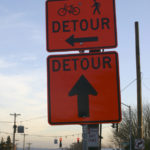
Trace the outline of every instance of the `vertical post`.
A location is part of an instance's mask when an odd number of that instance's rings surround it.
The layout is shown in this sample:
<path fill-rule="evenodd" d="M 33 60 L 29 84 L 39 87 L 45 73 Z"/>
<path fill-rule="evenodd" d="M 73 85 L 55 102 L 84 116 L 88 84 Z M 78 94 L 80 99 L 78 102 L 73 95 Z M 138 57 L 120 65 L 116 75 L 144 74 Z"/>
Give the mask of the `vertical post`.
<path fill-rule="evenodd" d="M 23 150 L 25 150 L 25 132 L 23 135 Z"/>
<path fill-rule="evenodd" d="M 102 124 L 100 124 L 100 136 L 99 134 L 100 138 L 100 149 L 98 150 L 101 150 L 102 136 Z"/>
<path fill-rule="evenodd" d="M 87 143 L 88 145 L 87 140 L 87 134 L 88 136 L 87 131 L 88 133 L 87 125 L 82 125 L 82 131 L 83 131 L 82 135 L 83 139 L 82 144 L 83 150 L 88 150 L 88 146 Z"/>
<path fill-rule="evenodd" d="M 14 123 L 13 130 L 14 128 L 13 133 L 13 149 L 15 150 L 15 135 L 17 126 L 16 125 L 16 112 L 14 115 Z"/>
<path fill-rule="evenodd" d="M 25 136 L 29 134 L 25 134 L 24 132 L 23 137 L 23 150 L 25 150 Z"/>
<path fill-rule="evenodd" d="M 16 117 L 20 115 L 21 114 L 17 114 L 16 113 L 12 114 L 9 114 L 14 116 L 14 120 L 13 131 L 13 150 L 15 150 L 15 135 L 17 126 L 16 123 Z"/>
<path fill-rule="evenodd" d="M 137 110 L 138 126 L 138 138 L 141 139 L 143 138 L 143 133 L 142 129 L 143 131 L 142 115 L 142 103 L 141 88 L 141 78 L 140 63 L 140 54 L 139 39 L 139 26 L 138 22 L 135 22 L 135 31 L 136 47 L 136 64 L 137 80 Z"/>
<path fill-rule="evenodd" d="M 98 128 L 99 131 L 99 124 L 94 124 L 96 125 L 82 125 L 83 135 L 83 143 L 82 141 L 83 146 L 83 150 L 99 150 L 99 146 L 95 147 L 88 147 L 88 138 L 87 140 L 88 134 L 88 128 L 90 128 L 95 127 L 93 128 Z M 104 49 L 100 50 L 102 49 L 97 49 L 93 50 L 90 50 L 89 53 L 102 52 L 104 52 Z M 101 148 L 101 138 L 102 128 L 102 124 L 100 127 L 100 150 Z M 84 53 L 84 49 L 83 51 L 79 51 L 80 53 Z"/>
<path fill-rule="evenodd" d="M 83 150 L 88 150 L 88 145 L 87 140 L 88 132 L 87 134 L 88 130 L 88 126 L 89 125 L 85 124 L 83 125 L 82 126 L 82 140 L 83 138 L 82 142 L 82 146 Z M 79 53 L 84 53 L 84 50 L 80 50 Z"/>
<path fill-rule="evenodd" d="M 102 129 L 102 125 L 101 123 L 99 128 L 99 124 L 97 124 L 93 125 L 94 126 L 96 127 L 94 128 L 98 128 L 98 131 L 100 128 L 100 135 L 99 136 L 100 138 L 99 143 L 100 141 L 99 146 L 95 147 L 89 147 L 88 150 L 96 150 L 100 149 L 101 150 L 101 143 L 102 135 L 101 137 Z M 104 49 L 96 49 L 89 51 L 90 53 L 103 52 L 104 52 Z M 91 124 L 90 126 L 89 124 L 89 128 L 91 125 L 92 128 L 92 126 Z"/>
<path fill-rule="evenodd" d="M 30 150 L 30 145 L 33 143 L 27 143 L 28 145 L 28 150 Z"/>

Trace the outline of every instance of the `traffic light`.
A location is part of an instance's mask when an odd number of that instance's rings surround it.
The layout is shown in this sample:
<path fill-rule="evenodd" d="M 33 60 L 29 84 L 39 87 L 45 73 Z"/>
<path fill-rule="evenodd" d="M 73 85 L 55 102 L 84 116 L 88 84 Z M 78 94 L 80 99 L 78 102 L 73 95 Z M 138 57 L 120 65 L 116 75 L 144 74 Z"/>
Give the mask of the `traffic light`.
<path fill-rule="evenodd" d="M 118 127 L 118 123 L 116 123 L 116 132 L 120 131 L 119 130 Z"/>
<path fill-rule="evenodd" d="M 119 130 L 118 126 L 119 124 L 117 123 L 113 123 L 111 127 L 114 128 L 116 128 L 116 132 L 120 131 Z"/>
<path fill-rule="evenodd" d="M 113 123 L 112 126 L 112 128 L 115 128 L 115 123 Z"/>
<path fill-rule="evenodd" d="M 62 138 L 59 138 L 59 143 L 60 141 L 59 146 L 61 149 L 62 145 Z"/>
<path fill-rule="evenodd" d="M 79 138 L 77 138 L 77 142 L 79 145 Z"/>

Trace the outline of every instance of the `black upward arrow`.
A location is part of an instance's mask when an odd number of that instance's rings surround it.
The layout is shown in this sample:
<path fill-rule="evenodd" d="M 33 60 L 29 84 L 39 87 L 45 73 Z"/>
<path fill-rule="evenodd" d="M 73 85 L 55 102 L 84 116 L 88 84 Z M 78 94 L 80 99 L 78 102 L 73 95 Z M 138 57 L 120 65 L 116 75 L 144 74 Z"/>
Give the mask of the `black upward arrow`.
<path fill-rule="evenodd" d="M 82 75 L 81 76 L 74 86 L 69 93 L 69 97 L 70 96 L 78 95 L 78 116 L 81 117 L 89 117 L 89 96 L 87 95 L 92 95 L 96 96 L 97 95 L 97 91 L 93 88 L 86 78 Z"/>
<path fill-rule="evenodd" d="M 91 42 L 98 41 L 98 37 L 86 37 L 78 38 L 74 38 L 74 35 L 72 35 L 65 41 L 68 43 L 73 46 L 74 46 L 74 43 L 87 42 Z"/>

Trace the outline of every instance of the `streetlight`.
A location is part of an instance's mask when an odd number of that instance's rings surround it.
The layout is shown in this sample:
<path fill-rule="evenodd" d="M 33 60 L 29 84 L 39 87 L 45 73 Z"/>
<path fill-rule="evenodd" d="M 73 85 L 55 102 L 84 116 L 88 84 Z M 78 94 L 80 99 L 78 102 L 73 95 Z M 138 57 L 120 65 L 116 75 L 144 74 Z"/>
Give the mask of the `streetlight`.
<path fill-rule="evenodd" d="M 131 106 L 127 105 L 123 103 L 120 103 L 123 105 L 127 107 L 128 107 L 129 111 L 129 116 L 130 122 L 129 120 L 130 132 L 130 150 L 132 150 L 132 134 L 131 121 L 132 117 L 131 119 Z"/>

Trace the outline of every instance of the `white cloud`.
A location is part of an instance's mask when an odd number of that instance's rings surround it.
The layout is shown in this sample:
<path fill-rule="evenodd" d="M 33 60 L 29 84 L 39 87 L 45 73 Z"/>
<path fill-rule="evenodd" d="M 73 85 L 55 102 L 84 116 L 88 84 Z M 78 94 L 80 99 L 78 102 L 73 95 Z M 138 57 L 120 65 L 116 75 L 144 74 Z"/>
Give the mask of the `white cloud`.
<path fill-rule="evenodd" d="M 25 13 L 21 12 L 14 13 L 13 11 L 13 13 L 9 12 L 9 13 L 4 14 L 6 15 L 0 16 L 1 27 L 0 28 L 3 29 L 11 29 L 15 27 L 15 28 L 20 27 L 29 27 L 29 25 L 22 22 L 22 20 L 25 15 Z"/>
<path fill-rule="evenodd" d="M 41 111 L 44 106 L 45 108 L 46 98 L 46 81 L 44 78 L 46 73 L 41 73 L 41 70 L 32 70 L 32 72 L 25 73 L 17 75 L 8 75 L 0 74 L 0 97 L 1 101 L 0 102 L 0 106 L 1 110 L 4 109 L 6 110 L 7 108 L 11 111 L 14 112 L 16 111 L 21 112 L 27 114 L 32 114 L 30 115 L 37 113 L 37 115 L 41 113 L 37 111 Z"/>
<path fill-rule="evenodd" d="M 42 29 L 34 28 L 32 31 L 31 38 L 32 40 L 37 41 L 42 44 L 44 45 L 46 40 L 45 38 L 45 34 L 44 34 Z"/>
<path fill-rule="evenodd" d="M 9 75 L 0 74 L 0 120 L 3 121 L 8 121 L 13 122 L 14 119 L 13 116 L 10 116 L 10 113 L 18 113 L 22 115 L 18 117 L 17 118 L 17 125 L 21 124 L 18 122 L 22 121 L 27 120 L 31 118 L 47 115 L 47 104 L 46 95 L 47 97 L 46 90 L 46 84 L 45 73 L 39 69 L 38 70 L 34 70 L 24 73 L 17 74 L 13 75 L 9 74 Z M 47 119 L 45 116 L 44 120 L 42 119 L 37 120 L 32 120 L 28 122 L 23 122 L 23 125 L 29 128 L 29 131 L 31 131 L 31 134 L 36 133 L 38 133 L 38 131 L 43 129 L 47 124 Z M 8 123 L 1 123 L 0 126 L 0 131 L 3 132 L 7 132 L 12 133 L 12 125 L 14 124 Z M 5 137 L 8 135 L 6 134 L 2 135 L 1 136 Z M 22 140 L 22 137 L 19 137 L 19 140 Z M 10 68 L 7 69 L 11 69 L 11 66 Z"/>
<path fill-rule="evenodd" d="M 1 59 L 0 57 L 0 67 L 1 69 L 6 68 L 14 67 L 18 65 L 14 62 L 9 62 L 4 59 Z"/>
<path fill-rule="evenodd" d="M 0 34 L 1 32 L 0 38 L 3 42 L 3 44 L 6 43 L 4 44 L 13 43 L 10 45 L 13 45 L 17 37 L 18 41 L 17 42 L 21 41 L 26 43 L 31 40 L 32 42 L 36 42 L 36 43 L 44 45 L 45 43 L 45 34 L 43 34 L 43 33 L 42 27 L 39 26 L 42 24 L 38 24 L 35 22 L 37 22 L 36 18 L 34 21 L 35 12 L 27 12 L 24 11 L 16 12 L 8 10 L 4 7 L 1 7 L 0 9 L 0 13 L 1 13 L 4 15 L 0 15 Z M 31 21 L 31 17 L 32 15 L 33 19 Z M 43 29 L 45 27 L 44 25 Z M 6 12 L 8 13 L 5 13 Z"/>
<path fill-rule="evenodd" d="M 38 59 L 34 56 L 28 55 L 30 56 L 25 56 L 21 58 L 23 62 L 24 61 L 34 61 Z"/>
<path fill-rule="evenodd" d="M 21 96 L 24 96 L 29 93 L 30 89 L 31 90 L 29 86 L 27 86 L 26 80 L 30 80 L 26 78 L 25 80 L 23 76 L 22 77 L 18 75 L 14 76 L 8 76 L 0 75 L 0 81 L 1 85 L 0 86 L 1 92 L 0 96 L 6 99 L 9 99 L 15 97 L 15 99 L 17 99 Z"/>

